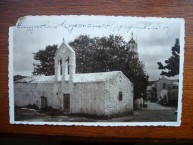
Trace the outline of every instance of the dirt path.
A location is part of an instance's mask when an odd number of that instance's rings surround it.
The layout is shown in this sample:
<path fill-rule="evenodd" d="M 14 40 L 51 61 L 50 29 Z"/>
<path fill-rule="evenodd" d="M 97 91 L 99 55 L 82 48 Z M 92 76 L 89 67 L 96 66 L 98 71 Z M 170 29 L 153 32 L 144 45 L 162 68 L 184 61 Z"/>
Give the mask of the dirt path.
<path fill-rule="evenodd" d="M 157 103 L 153 103 L 149 102 L 147 104 L 147 108 L 146 108 L 142 110 L 138 110 L 134 111 L 134 115 L 132 120 L 130 121 L 139 122 L 159 122 L 176 121 L 177 119 L 176 108 L 174 107 L 169 107 L 163 106 Z"/>
<path fill-rule="evenodd" d="M 153 102 L 154 103 L 148 102 L 147 105 L 147 110 L 172 110 L 176 109 L 173 107 L 169 107 L 163 106 L 157 103 Z"/>
<path fill-rule="evenodd" d="M 99 119 L 74 116 L 58 115 L 50 116 L 52 115 L 47 115 L 43 113 L 40 113 L 36 110 L 30 109 L 24 108 L 26 109 L 15 109 L 15 119 L 18 121 L 38 122 L 83 122 L 167 122 L 176 121 L 177 117 L 176 110 L 176 108 L 172 107 L 166 107 L 156 103 L 150 103 L 150 101 L 147 105 L 148 107 L 142 110 L 138 110 L 134 111 L 134 115 L 116 118 L 106 119 Z"/>
<path fill-rule="evenodd" d="M 174 107 L 169 107 L 163 106 L 157 103 L 153 103 L 149 102 L 147 104 L 147 108 L 146 108 L 142 110 L 135 110 L 133 116 L 124 117 L 120 118 L 114 118 L 106 121 L 118 122 L 120 121 L 129 122 L 169 122 L 176 121 L 177 119 L 176 108 Z"/>

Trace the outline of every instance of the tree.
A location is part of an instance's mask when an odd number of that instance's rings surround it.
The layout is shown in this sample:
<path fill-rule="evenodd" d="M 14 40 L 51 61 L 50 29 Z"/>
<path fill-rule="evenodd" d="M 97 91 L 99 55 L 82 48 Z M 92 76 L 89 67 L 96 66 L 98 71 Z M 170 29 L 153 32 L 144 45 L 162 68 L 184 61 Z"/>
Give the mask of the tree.
<path fill-rule="evenodd" d="M 179 39 L 176 39 L 176 43 L 175 44 L 172 48 L 171 50 L 172 52 L 172 56 L 166 60 L 165 61 L 166 65 L 165 66 L 160 62 L 157 63 L 159 67 L 157 68 L 163 70 L 168 70 L 166 71 L 162 71 L 160 75 L 164 75 L 168 77 L 172 77 L 179 74 L 179 66 L 180 52 L 180 48 Z"/>
<path fill-rule="evenodd" d="M 34 67 L 33 75 L 38 75 L 43 74 L 47 76 L 49 75 L 53 75 L 54 73 L 54 57 L 56 52 L 58 48 L 57 45 L 51 45 L 53 46 L 47 45 L 49 46 L 46 46 L 45 50 L 40 50 L 36 53 L 34 53 L 34 60 L 36 60 L 39 62 L 37 63 L 33 63 Z"/>
<path fill-rule="evenodd" d="M 76 67 L 77 65 L 76 72 L 79 73 L 103 72 L 110 71 L 115 71 L 119 70 L 123 72 L 130 80 L 134 85 L 134 98 L 136 98 L 140 97 L 142 93 L 143 93 L 145 97 L 146 92 L 146 88 L 148 83 L 148 76 L 145 72 L 144 69 L 144 65 L 139 61 L 138 57 L 135 57 L 136 53 L 130 50 L 130 49 L 127 42 L 125 42 L 121 36 L 117 36 L 111 35 L 108 37 L 103 37 L 99 38 L 99 37 L 90 38 L 89 36 L 85 35 L 81 35 L 78 37 L 73 41 L 69 43 L 70 46 L 75 49 L 76 55 Z"/>
<path fill-rule="evenodd" d="M 140 98 L 142 93 L 145 95 L 148 82 L 148 76 L 145 72 L 143 63 L 139 61 L 138 57 L 136 57 L 136 53 L 131 50 L 127 42 L 123 40 L 122 36 L 117 36 L 111 35 L 108 37 L 97 37 L 91 38 L 86 35 L 81 35 L 73 41 L 68 44 L 75 50 L 76 54 L 76 72 L 79 73 L 105 72 L 110 71 L 122 71 L 130 80 L 134 85 L 134 98 Z M 52 46 L 47 46 L 45 50 L 40 50 L 36 53 L 34 53 L 34 59 L 39 61 L 39 64 L 34 64 L 34 70 L 33 74 L 54 75 L 54 58 L 57 48 L 57 44 Z"/>

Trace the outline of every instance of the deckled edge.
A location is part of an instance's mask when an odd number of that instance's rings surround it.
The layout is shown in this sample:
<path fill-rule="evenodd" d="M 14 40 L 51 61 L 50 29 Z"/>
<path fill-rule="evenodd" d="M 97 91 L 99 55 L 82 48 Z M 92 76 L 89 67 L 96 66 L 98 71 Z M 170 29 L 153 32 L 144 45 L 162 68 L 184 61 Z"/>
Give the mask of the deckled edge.
<path fill-rule="evenodd" d="M 185 45 L 185 19 L 181 19 L 180 26 L 181 30 L 180 31 L 180 68 L 179 73 L 180 71 L 179 76 L 179 85 L 180 83 L 178 90 L 178 106 L 177 121 L 180 127 L 181 123 L 182 117 L 182 104 L 183 88 L 183 82 L 184 66 L 184 61 Z"/>
<path fill-rule="evenodd" d="M 8 42 L 9 46 L 9 55 L 8 59 L 9 57 L 8 64 L 9 64 L 8 69 L 8 75 L 9 81 L 8 81 L 9 97 L 9 120 L 11 124 L 12 124 L 16 123 L 14 121 L 14 92 L 13 87 L 14 89 L 13 76 L 13 29 L 14 31 L 13 27 L 9 27 L 9 35 L 8 40 L 9 44 Z"/>
<path fill-rule="evenodd" d="M 184 20 L 184 18 L 180 17 L 160 17 L 162 16 L 157 17 L 151 16 L 153 17 L 149 16 L 145 17 L 139 16 L 122 16 L 116 15 L 118 16 L 112 15 L 87 15 L 83 14 L 81 15 L 29 15 L 23 16 L 19 18 L 18 19 L 16 23 L 16 27 L 17 25 L 21 20 L 22 22 L 22 18 L 23 19 L 31 17 L 30 18 L 34 17 L 32 18 L 39 17 L 105 17 L 124 18 L 122 19 L 126 18 L 137 19 L 142 19 L 142 21 L 145 21 L 150 22 L 150 20 L 147 20 L 148 19 L 152 19 L 151 22 L 163 22 L 163 18 L 165 22 L 172 23 L 177 20 L 178 22 L 182 20 L 183 22 Z"/>
<path fill-rule="evenodd" d="M 72 17 L 79 16 L 93 17 L 91 16 L 98 17 L 113 17 L 126 18 L 124 17 L 135 19 L 141 19 L 142 21 L 147 20 L 153 22 L 166 22 L 171 23 L 175 21 L 179 23 L 180 23 L 180 65 L 179 82 L 178 101 L 177 121 L 175 122 L 131 122 L 127 123 L 119 122 L 99 122 L 95 123 L 91 122 L 30 122 L 18 121 L 14 121 L 14 97 L 13 86 L 14 88 L 13 79 L 13 27 L 9 27 L 9 87 L 8 85 L 9 91 L 9 103 L 10 123 L 13 124 L 34 125 L 48 125 L 77 126 L 97 126 L 106 127 L 110 126 L 111 127 L 132 126 L 163 126 L 174 127 L 178 127 L 181 125 L 182 111 L 182 104 L 183 86 L 184 60 L 184 56 L 185 36 L 185 22 L 184 18 L 172 17 L 173 18 L 165 17 L 148 17 L 128 16 L 115 16 L 111 15 L 107 16 L 101 15 L 49 15 L 51 16 L 46 15 L 42 15 L 40 16 L 49 17 L 53 16 L 56 17 L 65 17 L 74 16 Z M 22 19 L 28 17 L 41 17 L 38 15 L 33 16 L 31 15 L 27 15 L 29 16 L 20 17 L 17 21 L 16 26 L 21 20 Z"/>

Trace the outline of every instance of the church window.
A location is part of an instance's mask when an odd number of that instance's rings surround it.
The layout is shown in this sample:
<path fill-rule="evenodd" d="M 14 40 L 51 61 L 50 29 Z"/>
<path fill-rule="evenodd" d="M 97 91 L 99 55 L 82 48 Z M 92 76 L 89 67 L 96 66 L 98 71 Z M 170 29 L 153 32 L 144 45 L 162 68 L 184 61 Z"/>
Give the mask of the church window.
<path fill-rule="evenodd" d="M 119 101 L 122 101 L 123 97 L 122 92 L 119 92 L 119 98 L 118 96 Z"/>

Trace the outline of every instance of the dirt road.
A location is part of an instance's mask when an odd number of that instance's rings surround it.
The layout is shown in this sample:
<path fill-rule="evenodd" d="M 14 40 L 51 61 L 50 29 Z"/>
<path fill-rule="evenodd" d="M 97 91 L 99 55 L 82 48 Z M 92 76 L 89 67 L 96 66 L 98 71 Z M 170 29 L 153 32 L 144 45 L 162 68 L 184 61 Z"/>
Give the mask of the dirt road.
<path fill-rule="evenodd" d="M 134 111 L 134 115 L 126 117 L 118 118 L 114 118 L 106 121 L 111 121 L 116 122 L 120 121 L 129 122 L 169 122 L 176 121 L 177 119 L 177 115 L 176 110 L 178 110 L 174 107 L 166 107 L 156 103 L 152 103 L 148 102 L 147 104 L 147 108 L 146 108 L 142 110 L 136 110 Z"/>
<path fill-rule="evenodd" d="M 138 110 L 134 111 L 134 114 L 130 116 L 121 117 L 117 118 L 103 119 L 99 119 L 82 117 L 74 116 L 68 116 L 60 114 L 61 115 L 50 115 L 43 113 L 39 113 L 39 111 L 33 109 L 23 108 L 16 108 L 15 111 L 15 117 L 16 121 L 21 121 L 36 122 L 40 122 L 44 121 L 49 122 L 165 122 L 170 121 L 168 122 L 175 121 L 177 120 L 176 108 L 172 107 L 166 107 L 156 103 L 150 103 L 150 101 L 147 105 L 147 108 L 146 108 L 142 110 Z"/>

